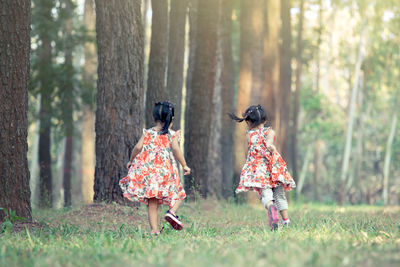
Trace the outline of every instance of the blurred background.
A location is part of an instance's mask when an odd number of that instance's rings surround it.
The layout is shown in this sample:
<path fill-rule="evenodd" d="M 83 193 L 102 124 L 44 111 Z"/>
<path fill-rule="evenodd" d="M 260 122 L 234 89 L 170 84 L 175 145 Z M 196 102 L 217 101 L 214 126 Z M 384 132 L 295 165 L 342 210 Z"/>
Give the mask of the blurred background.
<path fill-rule="evenodd" d="M 184 136 L 182 146 L 194 176 L 184 178 L 185 188 L 190 197 L 215 197 L 219 199 L 239 199 L 233 194 L 246 155 L 245 124 L 235 125 L 225 113 L 232 112 L 241 115 L 250 104 L 261 104 L 268 113 L 268 123 L 277 133 L 277 145 L 297 183 L 297 187 L 291 193 L 291 199 L 324 203 L 398 205 L 400 201 L 400 146 L 398 122 L 400 91 L 400 1 L 392 0 L 156 0 L 113 1 L 72 0 L 32 0 L 31 35 L 31 76 L 29 96 L 29 166 L 31 177 L 32 205 L 38 207 L 59 207 L 92 203 L 96 192 L 108 187 L 95 186 L 95 168 L 97 155 L 96 179 L 103 179 L 114 186 L 113 197 L 95 197 L 96 201 L 121 199 L 117 183 L 127 172 L 124 166 L 134 145 L 140 136 L 142 127 L 151 127 L 153 102 L 169 99 L 175 106 L 175 129 L 182 129 Z M 126 143 L 128 150 L 117 149 L 113 155 L 95 148 L 95 137 L 99 140 L 102 135 L 113 139 L 111 134 L 97 129 L 103 123 L 99 111 L 99 103 L 116 102 L 110 111 L 131 102 L 117 97 L 120 87 L 103 81 L 117 76 L 112 71 L 124 73 L 119 78 L 134 81 L 126 87 L 135 91 L 135 112 L 121 113 L 122 119 L 132 124 L 128 117 L 135 117 L 134 132 L 121 125 L 135 139 Z M 120 168 L 112 174 L 101 171 L 100 155 Z M 127 47 L 119 47 L 120 42 L 131 44 Z M 108 47 L 117 48 L 106 53 Z M 134 73 L 127 66 L 134 66 Z M 98 57 L 102 67 L 98 69 Z M 104 145 L 113 145 L 111 140 Z"/>

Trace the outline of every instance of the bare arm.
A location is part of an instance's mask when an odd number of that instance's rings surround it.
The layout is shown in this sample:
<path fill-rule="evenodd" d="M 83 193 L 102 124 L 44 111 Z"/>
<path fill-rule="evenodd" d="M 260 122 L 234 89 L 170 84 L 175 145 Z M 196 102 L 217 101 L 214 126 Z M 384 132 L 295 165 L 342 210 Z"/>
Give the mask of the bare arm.
<path fill-rule="evenodd" d="M 131 154 L 131 156 L 129 162 L 127 164 L 127 168 L 129 168 L 132 163 L 133 159 L 140 153 L 143 147 L 144 137 L 144 135 L 142 135 L 138 142 L 135 146 Z"/>
<path fill-rule="evenodd" d="M 271 129 L 268 132 L 268 133 L 266 137 L 266 146 L 269 151 L 274 152 L 276 151 L 276 148 L 273 143 L 274 143 L 275 137 L 275 131 Z"/>
<path fill-rule="evenodd" d="M 182 166 L 184 170 L 184 175 L 186 175 L 190 174 L 190 168 L 188 167 L 182 152 L 179 146 L 178 139 L 179 138 L 173 138 L 172 141 L 172 150 L 174 154 L 174 155 L 178 161 Z"/>

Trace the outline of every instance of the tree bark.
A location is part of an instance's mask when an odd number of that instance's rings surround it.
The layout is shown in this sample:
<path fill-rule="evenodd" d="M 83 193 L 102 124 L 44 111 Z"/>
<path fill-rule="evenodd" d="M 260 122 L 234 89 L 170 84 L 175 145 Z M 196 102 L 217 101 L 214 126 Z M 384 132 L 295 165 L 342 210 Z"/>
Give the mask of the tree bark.
<path fill-rule="evenodd" d="M 82 141 L 81 148 L 81 158 L 82 162 L 81 169 L 82 181 L 81 188 L 83 203 L 85 204 L 89 204 L 93 202 L 94 190 L 94 179 L 95 157 L 95 148 L 94 123 L 95 119 L 93 109 L 94 104 L 89 100 L 83 107 L 82 130 L 81 137 Z M 85 58 L 83 78 L 87 87 L 91 88 L 90 100 L 95 91 L 95 85 L 97 66 L 96 47 L 94 42 L 86 42 L 84 45 L 84 58 Z M 84 19 L 85 29 L 91 33 L 95 33 L 95 26 L 96 20 L 94 0 L 85 0 Z"/>
<path fill-rule="evenodd" d="M 127 170 L 125 165 L 129 158 L 132 150 L 142 134 L 143 68 L 143 29 L 141 21 L 141 0 L 96 0 L 96 21 L 98 52 L 98 86 L 96 120 L 96 164 L 95 171 L 94 198 L 95 202 L 106 201 L 119 201 L 123 199 L 119 183 L 120 178 L 126 174 Z"/>
<path fill-rule="evenodd" d="M 280 60 L 281 58 L 280 65 L 280 97 L 281 101 L 280 110 L 280 123 L 278 131 L 278 144 L 283 157 L 283 158 L 288 159 L 289 157 L 289 138 L 288 138 L 290 114 L 291 96 L 291 76 L 292 72 L 291 65 L 291 18 L 290 11 L 291 7 L 290 0 L 281 0 L 281 20 L 282 22 L 281 33 Z"/>
<path fill-rule="evenodd" d="M 188 127 L 185 130 L 185 147 L 188 163 L 192 167 L 193 173 L 188 179 L 190 187 L 192 181 L 194 180 L 195 189 L 199 189 L 202 196 L 207 197 L 209 185 L 207 184 L 212 181 L 208 169 L 210 165 L 209 152 L 209 140 L 211 129 L 211 119 L 213 107 L 212 100 L 215 83 L 216 71 L 217 35 L 219 7 L 219 1 L 211 0 L 203 0 L 198 3 L 198 18 L 195 56 L 191 90 L 189 102 L 186 107 L 189 109 L 187 120 Z"/>
<path fill-rule="evenodd" d="M 279 79 L 279 67 L 280 63 L 279 52 L 279 41 L 280 37 L 279 34 L 281 26 L 279 12 L 281 4 L 279 0 L 266 0 L 265 3 L 264 47 L 263 59 L 264 77 L 264 86 L 261 97 L 261 101 L 266 109 L 268 121 L 276 131 L 279 129 L 280 116 Z"/>
<path fill-rule="evenodd" d="M 16 212 L 16 215 L 24 218 L 29 221 L 32 219 L 31 214 L 31 207 L 29 181 L 30 177 L 29 173 L 27 157 L 28 146 L 27 142 L 28 126 L 28 120 L 27 116 L 28 106 L 28 93 L 30 46 L 30 16 L 31 2 L 28 0 L 7 0 L 0 3 L 0 11 L 2 15 L 0 17 L 0 81 L 1 85 L 0 96 L 0 127 L 0 206 L 6 210 L 12 210 Z M 5 213 L 0 210 L 0 222 L 4 221 Z"/>
<path fill-rule="evenodd" d="M 182 97 L 183 75 L 185 45 L 185 29 L 188 0 L 173 0 L 171 3 L 169 26 L 168 55 L 167 82 L 167 89 L 166 91 L 168 100 L 172 102 L 175 106 L 175 116 L 173 128 L 176 130 L 181 128 L 181 107 Z"/>
<path fill-rule="evenodd" d="M 165 79 L 167 63 L 168 41 L 168 0 L 152 0 L 152 17 L 151 36 L 150 53 L 148 67 L 148 75 L 146 97 L 146 111 L 145 115 L 147 127 L 151 127 L 154 123 L 153 114 L 153 110 L 155 102 L 166 100 L 167 95 L 165 89 Z"/>
<path fill-rule="evenodd" d="M 348 172 L 350 153 L 351 148 L 353 127 L 354 119 L 354 109 L 356 97 L 358 89 L 359 80 L 361 68 L 361 66 L 363 59 L 363 55 L 362 48 L 363 50 L 364 33 L 365 29 L 366 19 L 364 18 L 360 34 L 360 39 L 358 48 L 358 52 L 357 61 L 355 67 L 355 75 L 353 83 L 352 92 L 350 101 L 349 114 L 349 118 L 346 137 L 346 142 L 342 164 L 341 177 L 340 181 L 341 183 L 339 195 L 339 202 L 342 206 L 345 201 L 346 190 L 345 189 Z"/>
<path fill-rule="evenodd" d="M 233 111 L 235 106 L 234 101 L 235 89 L 234 82 L 234 70 L 232 48 L 232 22 L 233 0 L 221 0 L 221 12 L 219 34 L 219 41 L 222 59 L 221 81 L 222 101 L 222 125 L 220 141 L 222 149 L 221 155 L 222 165 L 222 195 L 226 198 L 233 196 L 233 145 L 233 139 L 234 123 L 227 116 L 228 113 Z"/>
<path fill-rule="evenodd" d="M 52 61 L 51 32 L 44 26 L 53 24 L 52 11 L 54 7 L 54 1 L 48 0 L 39 0 L 37 3 L 37 8 L 40 9 L 40 15 L 44 22 L 42 27 L 39 30 L 39 38 L 41 45 L 38 49 L 39 53 L 39 60 L 38 79 L 40 82 L 40 110 L 39 115 L 40 119 L 39 150 L 39 166 L 40 170 L 39 187 L 39 208 L 50 208 L 52 205 L 53 192 L 52 187 L 51 155 L 50 151 L 51 147 L 51 126 L 52 108 L 51 104 L 52 100 L 52 94 L 54 89 Z"/>
<path fill-rule="evenodd" d="M 297 46 L 296 55 L 296 77 L 295 94 L 293 114 L 293 118 L 292 149 L 291 157 L 292 159 L 292 170 L 294 179 L 297 180 L 297 137 L 298 125 L 299 103 L 299 99 L 302 82 L 301 84 L 302 67 L 303 59 L 302 61 L 303 45 L 303 33 L 304 11 L 304 0 L 300 0 L 300 8 L 298 26 Z"/>

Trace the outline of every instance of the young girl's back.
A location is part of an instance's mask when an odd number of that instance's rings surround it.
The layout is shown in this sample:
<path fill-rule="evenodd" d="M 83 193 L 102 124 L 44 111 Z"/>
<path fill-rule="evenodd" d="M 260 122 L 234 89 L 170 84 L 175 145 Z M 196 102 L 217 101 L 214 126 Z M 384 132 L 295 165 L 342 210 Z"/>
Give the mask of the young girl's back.
<path fill-rule="evenodd" d="M 179 171 L 174 157 L 172 151 L 172 140 L 176 138 L 180 139 L 180 131 L 169 130 L 168 134 L 163 134 L 153 127 L 147 130 L 143 128 L 143 135 L 144 137 L 142 150 L 134 159 L 130 168 L 127 176 L 121 179 L 120 183 L 125 197 L 133 201 L 139 201 L 148 204 L 148 199 L 154 198 L 158 199 L 159 204 L 164 204 L 172 207 L 177 200 L 184 199 L 186 195 L 180 182 Z"/>
<path fill-rule="evenodd" d="M 239 185 L 236 191 L 237 193 L 245 191 L 254 190 L 261 194 L 261 191 L 266 188 L 274 188 L 278 185 L 282 185 L 284 189 L 288 190 L 295 185 L 294 181 L 288 171 L 286 163 L 281 156 L 276 150 L 271 148 L 275 139 L 274 131 L 269 127 L 257 127 L 247 131 L 248 149 L 248 153 L 246 161 L 241 173 L 241 177 Z"/>
<path fill-rule="evenodd" d="M 235 193 L 246 191 L 254 190 L 260 194 L 261 200 L 268 212 L 269 223 L 272 229 L 277 229 L 279 218 L 277 210 L 281 213 L 284 225 L 289 225 L 290 221 L 288 215 L 288 203 L 285 196 L 284 190 L 288 191 L 296 185 L 288 170 L 285 162 L 277 151 L 274 145 L 275 137 L 274 131 L 269 127 L 263 126 L 266 121 L 266 113 L 259 104 L 258 106 L 249 106 L 241 118 L 233 114 L 230 114 L 231 118 L 237 122 L 241 122 L 245 121 L 248 127 L 247 135 L 248 143 L 248 153 L 246 161 L 241 173 L 240 181 Z"/>
<path fill-rule="evenodd" d="M 168 205 L 170 208 L 165 215 L 165 219 L 169 222 L 174 229 L 181 230 L 183 226 L 176 213 L 186 195 L 180 180 L 178 168 L 176 160 L 181 164 L 185 175 L 190 174 L 190 169 L 187 165 L 179 145 L 180 131 L 175 132 L 170 129 L 173 123 L 174 115 L 174 106 L 168 101 L 155 103 L 153 111 L 153 117 L 155 122 L 155 126 L 147 130 L 143 129 L 143 135 L 135 146 L 131 154 L 130 161 L 126 164 L 129 169 L 128 175 L 120 180 L 120 186 L 125 197 L 132 201 L 139 201 L 145 203 L 148 207 L 148 216 L 150 225 L 152 229 L 152 234 L 158 235 L 158 216 L 157 212 L 160 204 Z"/>

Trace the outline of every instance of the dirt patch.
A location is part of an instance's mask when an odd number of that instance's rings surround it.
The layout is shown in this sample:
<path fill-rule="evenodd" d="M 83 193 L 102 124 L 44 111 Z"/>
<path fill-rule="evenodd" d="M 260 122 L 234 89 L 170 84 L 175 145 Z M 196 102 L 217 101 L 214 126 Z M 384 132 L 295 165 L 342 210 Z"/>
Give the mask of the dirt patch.
<path fill-rule="evenodd" d="M 18 233 L 27 229 L 30 231 L 34 229 L 42 229 L 43 227 L 43 225 L 42 224 L 38 222 L 33 221 L 31 222 L 14 222 L 12 227 L 11 232 L 16 233 Z"/>

